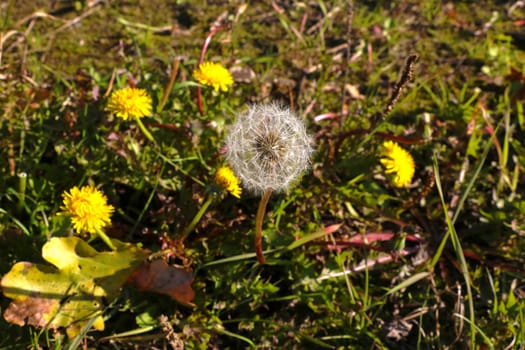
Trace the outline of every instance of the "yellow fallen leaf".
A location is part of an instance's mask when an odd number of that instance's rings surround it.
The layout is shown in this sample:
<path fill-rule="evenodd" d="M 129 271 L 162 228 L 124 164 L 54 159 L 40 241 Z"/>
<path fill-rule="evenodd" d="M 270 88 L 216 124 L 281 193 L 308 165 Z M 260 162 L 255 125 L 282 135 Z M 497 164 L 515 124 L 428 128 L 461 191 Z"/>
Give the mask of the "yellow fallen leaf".
<path fill-rule="evenodd" d="M 53 264 L 54 266 L 21 262 L 15 264 L 1 280 L 0 285 L 5 296 L 13 300 L 4 312 L 4 317 L 8 322 L 20 325 L 28 324 L 38 327 L 58 328 L 65 327 L 69 336 L 75 336 L 88 322 L 93 322 L 93 329 L 104 330 L 102 314 L 106 300 L 110 301 L 117 296 L 118 291 L 135 269 L 142 264 L 148 252 L 133 245 L 113 240 L 117 251 L 99 252 L 77 237 L 52 238 L 42 249 L 44 259 Z"/>

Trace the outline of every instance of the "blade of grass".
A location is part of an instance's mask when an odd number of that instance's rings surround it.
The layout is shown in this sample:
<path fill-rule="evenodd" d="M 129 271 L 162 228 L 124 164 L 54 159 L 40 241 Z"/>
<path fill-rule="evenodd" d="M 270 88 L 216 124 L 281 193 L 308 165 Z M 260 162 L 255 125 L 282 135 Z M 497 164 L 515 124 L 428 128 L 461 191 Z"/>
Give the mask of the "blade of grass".
<path fill-rule="evenodd" d="M 292 250 L 298 247 L 316 239 L 324 236 L 328 234 L 337 230 L 342 224 L 334 224 L 326 227 L 319 231 L 310 234 L 288 245 L 277 248 L 266 250 L 262 253 L 267 254 L 272 253 L 284 250 Z M 254 253 L 247 253 L 221 259 L 209 262 L 200 266 L 202 267 L 206 267 L 228 263 L 238 261 L 251 259 L 257 255 Z"/>
<path fill-rule="evenodd" d="M 306 341 L 316 345 L 318 348 L 333 349 L 335 347 L 322 341 L 304 333 L 301 333 L 297 335 L 300 341 Z"/>
<path fill-rule="evenodd" d="M 386 293 L 387 296 L 396 292 L 400 290 L 408 287 L 413 284 L 414 284 L 423 279 L 428 277 L 431 273 L 432 272 L 420 272 L 408 278 L 392 288 Z"/>
<path fill-rule="evenodd" d="M 436 153 L 433 157 L 433 167 L 436 180 L 436 184 L 440 197 L 448 229 L 441 242 L 431 262 L 431 269 L 432 271 L 440 258 L 449 237 L 450 237 L 456 254 L 460 262 L 460 266 L 466 283 L 469 307 L 470 331 L 470 337 L 471 347 L 474 348 L 476 332 L 473 299 L 470 283 L 470 276 L 464 255 L 454 225 L 463 207 L 465 202 L 473 187 L 483 167 L 490 149 L 493 143 L 493 140 L 501 124 L 496 127 L 496 128 L 491 136 L 490 140 L 486 143 L 478 164 L 474 173 L 458 202 L 454 215 L 451 219 L 448 214 L 440 179 Z"/>
<path fill-rule="evenodd" d="M 452 218 L 451 223 L 454 225 L 458 217 L 469 194 L 483 167 L 489 151 L 492 144 L 492 140 L 497 134 L 499 128 L 499 124 L 490 139 L 486 144 L 482 154 L 481 155 L 480 160 L 472 177 L 467 185 L 463 194 L 460 198 L 456 207 L 456 210 Z M 431 269 L 432 271 L 439 260 L 441 256 L 449 236 L 450 232 L 447 231 L 440 244 L 431 262 Z M 438 171 L 437 170 L 437 160 L 436 155 L 433 156 L 434 162 L 434 170 Z M 438 190 L 441 191 L 441 185 L 439 182 Z M 439 175 L 436 171 L 435 175 L 436 179 Z M 446 210 L 445 206 L 443 210 Z"/>
<path fill-rule="evenodd" d="M 345 272 L 349 270 L 348 268 L 344 266 L 341 251 L 337 250 L 335 250 L 336 257 L 336 261 L 345 279 L 345 283 L 348 291 L 348 294 L 350 298 L 352 304 L 356 304 L 356 300 L 355 295 L 357 295 L 357 293 L 347 273 Z M 334 246 L 336 245 L 335 239 L 334 239 L 333 235 L 330 235 L 330 237 Z M 321 276 L 317 279 L 320 280 Z"/>
<path fill-rule="evenodd" d="M 482 153 L 477 167 L 463 194 L 458 202 L 454 215 L 452 219 L 452 224 L 456 224 L 455 223 L 462 209 L 464 204 L 474 185 L 474 184 L 478 177 L 482 169 L 487 158 L 489 152 L 493 144 L 494 139 L 497 134 L 501 124 L 499 124 L 495 129 L 491 137 L 486 144 Z M 437 161 L 436 156 L 434 155 L 435 162 L 434 166 L 436 169 Z"/>
<path fill-rule="evenodd" d="M 232 337 L 240 340 L 245 342 L 251 346 L 252 348 L 256 348 L 256 345 L 249 339 L 245 337 L 235 333 L 231 332 L 219 327 L 215 327 L 214 330 L 218 333 Z"/>
<path fill-rule="evenodd" d="M 31 234 L 25 225 L 20 221 L 16 218 L 10 214 L 5 210 L 1 208 L 0 209 L 0 214 L 4 214 L 13 221 L 13 223 L 21 229 L 27 236 L 31 236 Z"/>
<path fill-rule="evenodd" d="M 128 337 L 135 336 L 150 332 L 160 327 L 158 325 L 152 326 L 154 325 L 150 326 L 142 327 L 123 332 L 110 335 L 110 336 L 100 338 L 98 342 L 109 342 L 107 341 L 122 339 Z"/>
<path fill-rule="evenodd" d="M 333 225 L 326 227 L 321 230 L 307 235 L 295 241 L 286 247 L 287 250 L 292 250 L 296 248 L 309 242 L 322 237 L 328 234 L 337 230 L 342 224 L 336 224 L 338 225 Z"/>
<path fill-rule="evenodd" d="M 71 343 L 68 344 L 67 350 L 74 350 L 80 348 L 80 346 L 82 342 L 85 338 L 87 334 L 97 320 L 97 317 L 93 317 L 83 326 L 79 333 L 76 337 L 72 339 Z"/>
<path fill-rule="evenodd" d="M 441 184 L 439 173 L 439 169 L 436 156 L 434 153 L 433 160 L 434 172 L 436 180 L 436 186 L 438 190 L 447 226 L 448 230 L 441 243 L 440 248 L 444 247 L 444 243 L 448 237 L 450 237 L 454 250 L 459 261 L 464 280 L 466 285 L 468 298 L 470 326 L 470 345 L 473 350 L 475 347 L 476 329 L 475 324 L 475 320 L 473 298 L 470 282 L 471 281 L 468 268 L 458 236 L 455 230 L 454 224 L 448 213 Z M 467 188 L 462 199 L 464 200 L 458 206 L 458 212 L 462 205 L 466 196 L 470 191 L 471 186 Z M 457 218 L 457 214 L 453 217 Z M 477 176 L 472 177 L 476 178 Z M 472 180 L 470 184 L 472 184 Z"/>
<path fill-rule="evenodd" d="M 454 313 L 453 315 L 463 320 L 471 325 L 472 328 L 473 326 L 476 330 L 481 336 L 485 342 L 484 346 L 485 345 L 489 347 L 489 349 L 493 350 L 494 349 L 494 345 L 491 340 L 476 324 L 472 324 L 471 321 L 464 316 L 460 314 Z"/>
<path fill-rule="evenodd" d="M 206 267 L 223 264 L 239 261 L 252 259 L 257 256 L 256 255 L 255 253 L 244 253 L 246 254 L 242 254 L 221 259 L 209 262 L 202 265 L 199 267 Z M 284 248 L 276 248 L 278 249 L 273 249 L 264 251 L 264 255 L 271 253 L 282 250 Z"/>

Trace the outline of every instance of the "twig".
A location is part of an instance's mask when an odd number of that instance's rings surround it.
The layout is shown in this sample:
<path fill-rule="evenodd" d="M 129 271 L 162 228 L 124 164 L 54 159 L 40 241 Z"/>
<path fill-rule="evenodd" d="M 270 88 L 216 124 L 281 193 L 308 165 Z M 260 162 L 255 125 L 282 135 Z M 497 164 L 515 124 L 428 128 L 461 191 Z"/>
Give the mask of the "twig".
<path fill-rule="evenodd" d="M 17 31 L 13 30 L 9 30 L 5 35 L 2 33 L 0 33 L 0 68 L 2 65 L 2 60 L 5 41 L 12 36 L 18 35 L 23 37 L 25 41 L 27 39 L 26 35 L 22 32 Z"/>
<path fill-rule="evenodd" d="M 68 21 L 64 24 L 55 30 L 51 32 L 51 36 L 55 36 L 61 31 L 75 25 L 85 18 L 91 15 L 100 8 L 94 6 L 104 1 L 99 1 L 93 5 L 87 10 L 83 13 L 76 17 Z"/>
<path fill-rule="evenodd" d="M 110 95 L 113 87 L 114 82 L 116 78 L 116 69 L 114 69 L 112 73 L 112 75 L 108 84 L 108 88 L 107 88 L 106 92 L 103 97 L 106 98 Z"/>
<path fill-rule="evenodd" d="M 343 67 L 344 67 L 342 83 L 341 89 L 343 94 L 342 96 L 341 109 L 340 127 L 344 124 L 345 108 L 347 101 L 347 93 L 345 87 L 348 81 L 349 73 L 349 64 L 351 57 L 351 42 L 352 40 L 351 35 L 351 31 L 353 19 L 353 1 L 349 0 L 347 4 L 347 11 L 346 34 L 346 43 L 344 63 Z"/>
<path fill-rule="evenodd" d="M 180 57 L 179 59 L 178 57 L 174 59 L 170 76 L 170 79 L 168 83 L 165 87 L 164 89 L 162 98 L 160 103 L 157 109 L 157 112 L 163 111 L 162 110 L 169 96 L 170 92 L 172 88 L 178 72 L 180 63 Z"/>
<path fill-rule="evenodd" d="M 415 253 L 421 248 L 418 246 L 408 248 L 404 248 L 400 250 L 395 252 L 395 255 L 387 255 L 381 256 L 373 260 L 368 260 L 364 262 L 357 266 L 349 268 L 339 272 L 334 272 L 323 275 L 317 278 L 317 282 L 333 278 L 341 277 L 359 272 L 368 269 L 372 268 L 376 266 L 394 261 L 399 257 L 404 257 Z"/>

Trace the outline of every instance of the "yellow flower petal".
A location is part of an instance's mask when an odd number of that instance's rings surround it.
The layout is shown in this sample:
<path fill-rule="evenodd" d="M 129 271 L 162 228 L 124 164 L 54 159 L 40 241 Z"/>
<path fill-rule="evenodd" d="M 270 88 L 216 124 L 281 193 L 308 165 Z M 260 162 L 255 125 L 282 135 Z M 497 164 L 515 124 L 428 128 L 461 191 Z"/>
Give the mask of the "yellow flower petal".
<path fill-rule="evenodd" d="M 384 165 L 386 174 L 393 174 L 393 184 L 397 187 L 405 187 L 411 182 L 415 172 L 415 163 L 413 158 L 408 151 L 402 148 L 396 143 L 392 141 L 387 141 L 383 143 L 383 149 L 382 153 L 385 157 L 380 159 L 380 162 Z"/>
<path fill-rule="evenodd" d="M 132 88 L 128 87 L 113 92 L 106 107 L 108 111 L 116 116 L 125 120 L 139 118 L 150 115 L 152 110 L 152 99 L 144 89 Z"/>
<path fill-rule="evenodd" d="M 110 217 L 114 210 L 113 206 L 107 204 L 107 199 L 103 193 L 91 186 L 85 186 L 80 189 L 75 186 L 68 192 L 63 192 L 63 205 L 60 209 L 63 211 L 58 214 L 70 216 L 73 226 L 77 232 L 94 234 L 111 224 Z"/>
<path fill-rule="evenodd" d="M 229 86 L 233 85 L 233 78 L 230 72 L 220 64 L 211 62 L 202 62 L 199 66 L 193 73 L 194 78 L 201 84 L 204 85 L 211 86 L 217 91 L 221 90 L 225 92 L 228 91 Z"/>
<path fill-rule="evenodd" d="M 228 167 L 222 167 L 217 170 L 215 177 L 215 181 L 220 187 L 229 192 L 235 197 L 240 198 L 241 192 L 242 194 L 242 189 L 239 185 L 239 179 L 235 175 L 232 170 Z"/>

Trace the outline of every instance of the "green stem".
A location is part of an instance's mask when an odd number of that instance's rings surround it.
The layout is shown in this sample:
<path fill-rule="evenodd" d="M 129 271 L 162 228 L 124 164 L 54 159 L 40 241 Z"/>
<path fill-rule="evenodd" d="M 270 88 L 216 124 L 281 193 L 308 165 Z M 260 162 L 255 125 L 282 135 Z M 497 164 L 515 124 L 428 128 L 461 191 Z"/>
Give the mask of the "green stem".
<path fill-rule="evenodd" d="M 265 259 L 263 255 L 262 244 L 262 229 L 263 221 L 266 210 L 267 205 L 272 192 L 272 188 L 268 188 L 263 195 L 259 204 L 258 210 L 256 215 L 255 224 L 255 245 L 256 255 L 258 260 L 260 264 L 265 264 Z"/>
<path fill-rule="evenodd" d="M 142 122 L 140 118 L 136 118 L 135 121 L 136 119 L 137 124 L 146 138 L 150 141 L 154 143 L 156 143 L 155 139 L 153 137 L 146 127 Z"/>
<path fill-rule="evenodd" d="M 18 189 L 19 194 L 18 203 L 17 202 L 16 213 L 21 214 L 24 208 L 25 204 L 25 199 L 27 180 L 27 173 L 23 172 L 22 172 L 18 174 L 19 180 L 19 191 Z"/>
<path fill-rule="evenodd" d="M 111 241 L 111 240 L 102 230 L 97 228 L 96 232 L 100 239 L 101 238 L 111 250 L 115 251 L 117 250 L 116 248 Z"/>
<path fill-rule="evenodd" d="M 202 206 L 188 226 L 185 228 L 181 235 L 181 240 L 185 240 L 199 222 L 206 211 L 213 201 L 213 195 L 209 195 L 208 197 Z"/>

